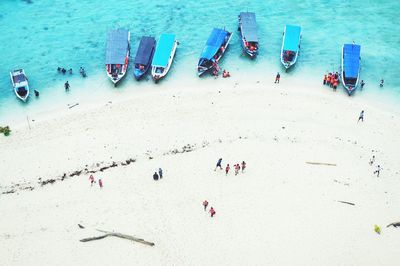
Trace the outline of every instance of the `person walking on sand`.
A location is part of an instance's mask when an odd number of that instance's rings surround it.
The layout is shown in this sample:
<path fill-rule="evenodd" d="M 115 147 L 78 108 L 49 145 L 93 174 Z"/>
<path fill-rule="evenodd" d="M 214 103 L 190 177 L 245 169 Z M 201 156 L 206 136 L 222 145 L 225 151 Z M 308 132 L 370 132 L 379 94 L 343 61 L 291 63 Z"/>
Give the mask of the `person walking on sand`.
<path fill-rule="evenodd" d="M 99 187 L 102 188 L 103 188 L 103 182 L 101 178 L 97 181 L 99 182 Z"/>
<path fill-rule="evenodd" d="M 226 175 L 229 173 L 230 167 L 228 163 L 225 169 Z"/>
<path fill-rule="evenodd" d="M 240 168 L 239 164 L 235 164 L 234 166 L 235 172 L 235 177 L 239 172 Z"/>
<path fill-rule="evenodd" d="M 242 173 L 243 173 L 246 167 L 246 165 L 245 161 L 242 161 Z"/>
<path fill-rule="evenodd" d="M 216 212 L 212 206 L 209 211 L 211 215 L 212 218 L 216 213 Z"/>
<path fill-rule="evenodd" d="M 67 80 L 65 84 L 64 83 L 65 89 L 65 91 L 69 91 L 70 87 L 69 83 Z"/>
<path fill-rule="evenodd" d="M 360 119 L 363 123 L 364 117 L 364 110 L 362 110 L 359 116 L 358 121 L 359 123 Z"/>
<path fill-rule="evenodd" d="M 163 176 L 163 171 L 160 167 L 158 171 L 159 176 L 160 180 Z"/>
<path fill-rule="evenodd" d="M 217 171 L 215 170 L 219 167 L 222 171 L 222 158 L 219 158 L 218 160 L 214 171 Z"/>
<path fill-rule="evenodd" d="M 159 177 L 156 171 L 153 176 L 153 178 L 156 182 L 159 178 Z"/>
<path fill-rule="evenodd" d="M 375 155 L 373 155 L 369 163 L 371 166 L 372 166 L 375 161 Z"/>
<path fill-rule="evenodd" d="M 91 186 L 94 186 L 92 185 L 96 183 L 95 179 L 93 175 L 90 175 L 89 179 L 91 183 Z"/>
<path fill-rule="evenodd" d="M 274 84 L 275 83 L 279 83 L 280 79 L 280 73 L 278 72 L 276 76 Z"/>
<path fill-rule="evenodd" d="M 377 174 L 377 177 L 379 177 L 380 172 L 382 169 L 380 165 L 378 165 L 376 171 L 375 169 L 374 174 Z"/>
<path fill-rule="evenodd" d="M 204 200 L 203 203 L 204 210 L 205 212 L 208 205 L 208 201 L 206 200 Z"/>

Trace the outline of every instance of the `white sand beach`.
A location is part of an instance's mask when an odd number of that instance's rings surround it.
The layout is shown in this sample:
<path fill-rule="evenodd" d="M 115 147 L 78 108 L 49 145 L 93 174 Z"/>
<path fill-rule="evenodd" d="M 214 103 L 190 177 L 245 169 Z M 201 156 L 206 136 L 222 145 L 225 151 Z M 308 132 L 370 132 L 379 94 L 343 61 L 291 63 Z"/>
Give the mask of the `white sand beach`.
<path fill-rule="evenodd" d="M 64 106 L 56 115 L 33 115 L 29 124 L 10 125 L 13 133 L 8 137 L 0 136 L 0 256 L 2 265 L 399 265 L 400 228 L 385 226 L 400 221 L 400 173 L 399 152 L 400 112 L 396 107 L 377 105 L 358 95 L 348 97 L 340 91 L 334 92 L 315 81 L 305 80 L 301 82 L 283 77 L 279 85 L 261 75 L 246 80 L 246 76 L 227 79 L 205 79 L 195 85 L 182 81 L 175 83 L 164 82 L 147 90 L 88 106 L 81 104 L 72 110 Z M 119 232 L 141 238 L 156 244 L 151 246 L 114 237 L 83 243 L 80 239 L 102 235 L 96 229 Z M 233 170 L 226 176 L 223 170 L 213 171 L 220 156 L 224 166 L 246 161 L 247 169 L 235 177 Z M 89 171 L 104 181 L 104 187 L 90 186 Z M 216 209 L 213 219 L 201 206 L 205 199 Z M 155 182 L 151 176 L 160 166 L 164 171 L 164 178 Z M 361 110 L 365 110 L 365 122 L 356 122 Z M 373 172 L 378 164 L 383 168 L 378 178 Z M 374 231 L 374 224 L 381 226 L 381 235 Z M 371 167 L 368 162 L 374 154 L 377 160 Z M 329 163 L 334 165 L 314 165 L 305 162 Z M 134 82 L 126 82 L 124 86 L 136 87 Z"/>

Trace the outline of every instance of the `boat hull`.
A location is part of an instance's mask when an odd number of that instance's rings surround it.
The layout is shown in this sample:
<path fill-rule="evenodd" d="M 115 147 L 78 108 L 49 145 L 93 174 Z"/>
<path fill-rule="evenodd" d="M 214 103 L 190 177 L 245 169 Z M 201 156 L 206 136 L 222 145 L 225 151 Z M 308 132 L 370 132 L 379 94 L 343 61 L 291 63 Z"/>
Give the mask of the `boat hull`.
<path fill-rule="evenodd" d="M 158 72 L 158 69 L 162 68 L 158 66 L 152 66 L 152 69 L 151 74 L 154 81 L 156 83 L 160 80 L 166 76 L 169 71 L 173 61 L 176 51 L 178 43 L 175 39 L 175 41 L 173 47 L 171 51 L 167 66 L 163 67 L 163 70 L 160 72 Z"/>
<path fill-rule="evenodd" d="M 286 30 L 286 26 L 284 29 L 281 48 L 280 59 L 282 64 L 286 70 L 286 71 L 290 68 L 296 64 L 300 50 L 301 38 L 301 28 L 298 37 L 298 44 L 290 50 L 285 50 L 285 46 Z"/>
<path fill-rule="evenodd" d="M 353 93 L 354 93 L 358 86 L 359 82 L 360 73 L 360 69 L 359 67 L 356 79 L 348 79 L 345 77 L 344 68 L 344 49 L 342 46 L 342 54 L 341 59 L 342 57 L 341 64 L 341 74 L 340 76 L 341 82 L 343 86 L 350 97 Z"/>
<path fill-rule="evenodd" d="M 11 72 L 10 71 L 10 76 L 14 92 L 18 99 L 19 99 L 25 103 L 28 99 L 30 92 L 28 80 L 25 73 L 23 69 L 18 69 L 20 70 L 15 70 Z"/>

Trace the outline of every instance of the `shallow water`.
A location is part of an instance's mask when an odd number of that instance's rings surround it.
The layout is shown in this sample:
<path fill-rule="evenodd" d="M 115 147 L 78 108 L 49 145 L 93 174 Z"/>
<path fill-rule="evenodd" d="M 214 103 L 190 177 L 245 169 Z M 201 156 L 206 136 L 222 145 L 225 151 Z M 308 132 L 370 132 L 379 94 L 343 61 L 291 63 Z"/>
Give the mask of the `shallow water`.
<path fill-rule="evenodd" d="M 306 75 L 321 79 L 324 71 L 338 69 L 340 62 L 342 44 L 354 41 L 362 46 L 361 54 L 362 60 L 361 78 L 365 80 L 366 84 L 364 91 L 357 94 L 370 94 L 385 95 L 391 98 L 400 99 L 400 92 L 397 60 L 400 56 L 400 24 L 396 22 L 400 5 L 400 1 L 313 1 L 222 1 L 177 1 L 145 1 L 117 0 L 99 1 L 31 0 L 20 1 L 14 0 L 1 0 L 0 5 L 0 41 L 2 50 L 0 54 L 0 120 L 13 111 L 22 115 L 40 109 L 46 109 L 46 105 L 56 102 L 62 102 L 69 98 L 75 102 L 74 91 L 67 96 L 63 89 L 64 80 L 69 80 L 73 90 L 89 90 L 83 84 L 91 84 L 90 91 L 84 93 L 99 93 L 109 90 L 115 90 L 107 80 L 104 69 L 105 45 L 106 31 L 118 27 L 130 28 L 132 51 L 134 57 L 140 36 L 145 35 L 158 36 L 162 33 L 175 33 L 180 43 L 174 64 L 164 83 L 179 79 L 197 79 L 196 68 L 198 57 L 210 32 L 213 27 L 223 27 L 235 33 L 228 51 L 222 62 L 222 66 L 233 72 L 238 71 L 251 73 L 255 71 L 283 71 L 279 59 L 282 32 L 285 24 L 298 24 L 302 26 L 302 41 L 300 57 L 294 69 L 286 74 L 300 78 Z M 256 11 L 261 48 L 259 57 L 255 61 L 251 61 L 241 54 L 241 48 L 237 31 L 237 16 L 239 11 Z M 28 103 L 24 104 L 17 100 L 13 93 L 9 76 L 9 71 L 16 68 L 24 68 L 30 80 L 31 88 L 41 91 L 41 99 L 35 99 L 32 93 Z M 56 70 L 58 66 L 72 68 L 76 71 L 83 65 L 90 76 L 85 82 L 76 74 L 71 76 L 59 74 Z M 130 71 L 118 90 L 123 90 L 124 84 L 128 83 L 141 84 L 133 81 L 131 66 Z M 381 90 L 378 85 L 381 76 L 385 79 L 385 87 Z"/>

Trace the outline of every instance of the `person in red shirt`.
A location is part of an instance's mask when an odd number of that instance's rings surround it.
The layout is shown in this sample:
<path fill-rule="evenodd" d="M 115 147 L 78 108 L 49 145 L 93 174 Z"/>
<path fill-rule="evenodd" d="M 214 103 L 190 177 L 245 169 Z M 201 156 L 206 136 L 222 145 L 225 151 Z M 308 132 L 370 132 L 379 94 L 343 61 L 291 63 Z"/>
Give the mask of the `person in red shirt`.
<path fill-rule="evenodd" d="M 216 213 L 216 212 L 212 206 L 209 211 L 211 215 L 212 218 Z"/>
<path fill-rule="evenodd" d="M 90 175 L 89 179 L 91 183 L 91 186 L 94 186 L 92 185 L 96 182 L 93 175 Z"/>
<path fill-rule="evenodd" d="M 205 212 L 208 205 L 208 201 L 206 200 L 203 201 L 204 210 Z"/>
<path fill-rule="evenodd" d="M 100 188 L 104 187 L 103 186 L 103 182 L 102 179 L 99 179 L 99 182 L 98 180 Z"/>
<path fill-rule="evenodd" d="M 230 167 L 228 163 L 225 169 L 226 175 L 229 173 Z"/>

